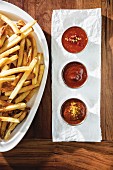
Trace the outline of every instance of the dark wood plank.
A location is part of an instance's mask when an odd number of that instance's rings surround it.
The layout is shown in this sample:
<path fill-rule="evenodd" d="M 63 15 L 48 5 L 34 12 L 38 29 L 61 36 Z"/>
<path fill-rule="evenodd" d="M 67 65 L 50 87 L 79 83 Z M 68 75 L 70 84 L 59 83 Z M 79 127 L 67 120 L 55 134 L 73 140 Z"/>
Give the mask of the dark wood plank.
<path fill-rule="evenodd" d="M 113 128 L 113 113 L 112 115 L 113 107 L 113 103 L 112 105 L 113 97 L 113 85 L 112 87 L 113 81 L 113 1 L 109 0 L 108 2 L 107 0 L 107 14 L 106 25 L 105 29 L 106 33 L 105 39 L 102 40 L 105 42 L 106 50 L 106 55 L 104 55 L 102 56 L 103 60 L 103 75 L 104 83 L 102 84 L 104 93 L 105 94 L 103 98 L 104 98 L 104 103 L 103 107 L 105 104 L 104 112 L 105 110 L 105 135 L 106 133 L 105 139 L 113 141 L 113 134 L 111 129 Z"/>
<path fill-rule="evenodd" d="M 33 139 L 35 140 L 24 140 L 14 149 L 8 152 L 4 153 L 0 153 L 0 167 L 8 167 L 10 164 L 10 167 L 30 167 L 35 167 L 49 169 L 78 169 L 87 169 L 89 170 L 94 169 L 98 170 L 102 168 L 103 169 L 112 169 L 113 167 L 113 143 L 108 142 L 98 143 L 85 143 L 87 144 L 81 143 L 72 142 L 62 143 L 52 143 L 51 141 L 45 140 L 39 140 Z"/>

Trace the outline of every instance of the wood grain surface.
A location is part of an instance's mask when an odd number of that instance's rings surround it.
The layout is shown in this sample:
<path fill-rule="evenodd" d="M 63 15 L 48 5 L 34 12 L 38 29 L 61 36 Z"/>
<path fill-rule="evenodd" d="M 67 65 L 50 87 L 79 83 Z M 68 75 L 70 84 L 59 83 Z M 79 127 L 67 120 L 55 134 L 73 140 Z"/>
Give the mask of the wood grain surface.
<path fill-rule="evenodd" d="M 50 55 L 50 62 L 51 64 L 51 25 L 52 9 L 79 9 L 98 8 L 102 8 L 102 65 L 101 98 L 101 122 L 103 141 L 100 143 L 80 143 L 74 142 L 52 143 L 51 138 L 51 129 L 52 121 L 51 123 L 52 112 L 51 105 L 52 101 L 51 96 L 51 65 L 50 63 L 49 72 L 46 87 L 43 96 L 42 100 L 38 109 L 35 117 L 27 133 L 22 141 L 13 149 L 5 153 L 0 153 L 0 170 L 7 170 L 12 169 L 21 170 L 30 170 L 28 169 L 38 170 L 42 169 L 47 170 L 54 170 L 58 169 L 67 170 L 112 170 L 113 168 L 113 0 L 7 0 L 7 2 L 13 3 L 27 12 L 35 19 L 37 19 L 37 21 L 43 30 L 47 39 Z"/>

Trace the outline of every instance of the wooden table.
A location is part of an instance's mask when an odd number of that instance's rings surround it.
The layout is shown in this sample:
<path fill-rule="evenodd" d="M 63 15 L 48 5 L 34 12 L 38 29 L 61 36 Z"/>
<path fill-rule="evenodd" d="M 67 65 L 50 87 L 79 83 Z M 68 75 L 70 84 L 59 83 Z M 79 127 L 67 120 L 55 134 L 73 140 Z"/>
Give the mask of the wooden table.
<path fill-rule="evenodd" d="M 98 8 L 102 8 L 102 64 L 101 103 L 101 122 L 103 141 L 100 143 L 78 143 L 74 142 L 64 143 L 52 143 L 51 138 L 51 123 L 52 125 L 51 119 L 52 115 L 51 104 L 51 65 L 50 64 L 48 78 L 46 86 L 40 106 L 37 111 L 37 113 L 33 122 L 27 133 L 20 143 L 13 149 L 5 153 L 0 153 L 0 170 L 4 169 L 8 170 L 11 169 L 22 170 L 37 169 L 52 170 L 56 169 L 69 170 L 79 170 L 83 169 L 94 170 L 113 170 L 113 0 L 6 0 L 18 6 L 23 9 L 30 14 L 33 18 L 37 19 L 38 23 L 42 28 L 45 34 L 49 46 L 50 56 L 50 62 L 51 64 L 51 22 L 52 10 L 55 9 L 65 9 Z"/>

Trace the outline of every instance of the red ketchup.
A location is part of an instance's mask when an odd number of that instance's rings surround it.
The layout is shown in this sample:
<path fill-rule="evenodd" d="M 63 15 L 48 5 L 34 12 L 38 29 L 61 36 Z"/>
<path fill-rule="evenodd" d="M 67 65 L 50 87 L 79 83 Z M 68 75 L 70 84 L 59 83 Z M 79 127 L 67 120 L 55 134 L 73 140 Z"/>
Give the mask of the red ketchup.
<path fill-rule="evenodd" d="M 63 69 L 62 72 L 62 76 L 65 83 L 68 87 L 73 88 L 77 88 L 83 85 L 85 82 L 87 78 L 87 72 L 86 67 L 82 64 L 78 62 L 72 62 L 68 63 Z"/>
<path fill-rule="evenodd" d="M 63 34 L 62 37 L 62 44 L 65 49 L 66 50 L 71 53 L 77 53 L 81 51 L 86 47 L 88 40 L 87 34 L 86 33 L 82 28 L 75 26 L 73 27 L 68 28 Z"/>
<path fill-rule="evenodd" d="M 70 99 L 68 99 L 68 100 L 64 102 L 61 108 L 61 115 L 62 117 L 68 124 L 73 125 L 77 125 L 81 123 L 86 117 L 86 114 L 87 110 L 86 106 L 84 102 L 78 99 L 74 98 Z"/>

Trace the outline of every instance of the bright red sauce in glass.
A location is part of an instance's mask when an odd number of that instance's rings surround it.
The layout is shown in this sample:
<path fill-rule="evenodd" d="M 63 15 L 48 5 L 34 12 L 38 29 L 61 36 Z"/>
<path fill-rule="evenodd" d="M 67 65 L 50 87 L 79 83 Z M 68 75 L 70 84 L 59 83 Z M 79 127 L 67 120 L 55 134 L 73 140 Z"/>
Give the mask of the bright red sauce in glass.
<path fill-rule="evenodd" d="M 64 120 L 69 124 L 71 125 L 75 125 L 79 124 L 86 118 L 86 114 L 87 110 L 86 106 L 84 102 L 78 99 L 74 98 L 73 98 L 71 99 L 70 99 L 64 102 L 61 108 L 61 115 Z"/>
<path fill-rule="evenodd" d="M 88 40 L 87 34 L 86 33 L 82 28 L 75 26 L 73 27 L 71 27 L 66 30 L 63 34 L 62 37 L 62 44 L 63 46 L 68 52 L 73 53 L 77 53 L 81 51 L 86 47 Z"/>
<path fill-rule="evenodd" d="M 71 62 L 69 63 L 63 68 L 62 75 L 64 81 L 67 86 L 73 88 L 77 88 L 83 85 L 85 82 L 87 78 L 87 71 L 84 65 L 78 62 Z"/>

